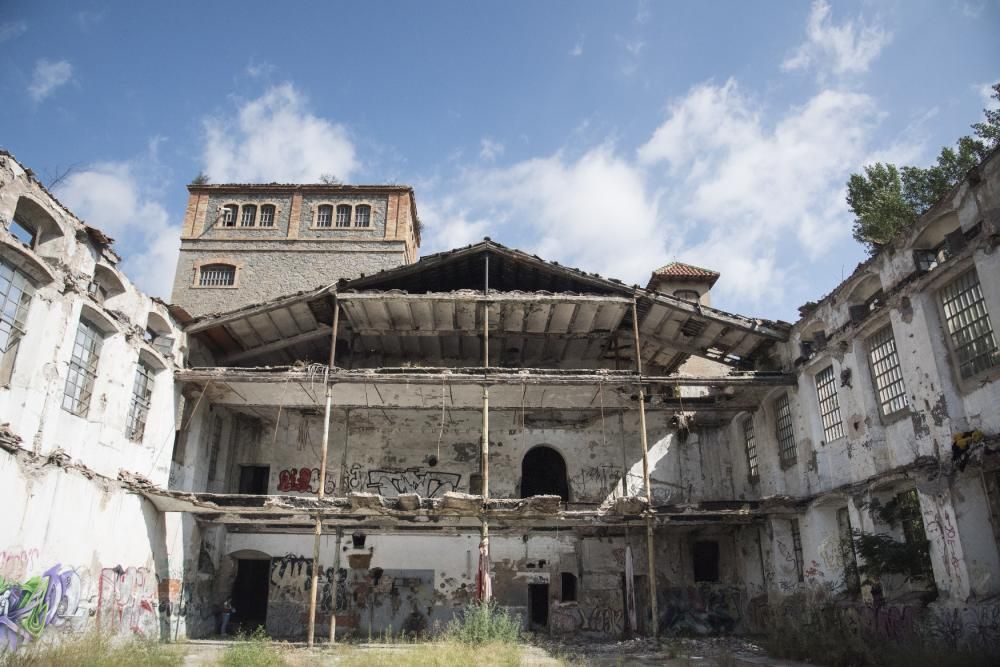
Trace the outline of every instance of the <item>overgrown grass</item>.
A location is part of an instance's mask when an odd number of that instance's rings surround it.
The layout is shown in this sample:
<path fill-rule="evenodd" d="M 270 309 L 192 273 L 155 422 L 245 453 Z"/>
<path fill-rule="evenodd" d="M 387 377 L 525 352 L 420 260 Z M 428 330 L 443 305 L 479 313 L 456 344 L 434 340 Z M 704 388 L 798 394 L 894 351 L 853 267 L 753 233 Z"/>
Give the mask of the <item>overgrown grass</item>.
<path fill-rule="evenodd" d="M 474 604 L 467 606 L 461 615 L 450 622 L 444 630 L 443 639 L 466 644 L 506 643 L 511 644 L 517 643 L 521 637 L 521 622 L 519 617 L 512 614 L 505 608 L 498 606 L 493 600 L 485 604 Z"/>
<path fill-rule="evenodd" d="M 121 641 L 93 631 L 79 637 L 60 642 L 22 644 L 16 652 L 0 651 L 0 666 L 5 667 L 176 667 L 183 662 L 183 651 L 177 647 L 150 641 L 133 640 Z"/>
<path fill-rule="evenodd" d="M 222 667 L 286 667 L 288 663 L 273 645 L 266 632 L 262 627 L 258 627 L 254 632 L 248 635 L 242 634 L 237 636 L 237 640 L 227 648 L 219 664 Z"/>
<path fill-rule="evenodd" d="M 338 661 L 338 665 L 345 667 L 393 667 L 397 666 L 428 667 L 465 667 L 469 665 L 486 665 L 504 667 L 516 667 L 521 664 L 522 650 L 520 646 L 510 642 L 471 643 L 449 640 L 420 644 L 402 645 L 397 649 L 356 649 Z"/>

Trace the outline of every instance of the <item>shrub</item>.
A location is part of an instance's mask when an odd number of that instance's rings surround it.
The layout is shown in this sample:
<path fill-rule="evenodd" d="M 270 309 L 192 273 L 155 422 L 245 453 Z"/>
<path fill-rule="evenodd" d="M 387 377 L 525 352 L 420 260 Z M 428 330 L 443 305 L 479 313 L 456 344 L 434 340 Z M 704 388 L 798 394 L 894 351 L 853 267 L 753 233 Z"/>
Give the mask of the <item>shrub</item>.
<path fill-rule="evenodd" d="M 288 664 L 274 647 L 266 632 L 262 627 L 258 626 L 250 635 L 238 634 L 237 641 L 227 648 L 220 663 L 221 667 L 284 667 Z"/>
<path fill-rule="evenodd" d="M 498 606 L 494 600 L 486 603 L 467 605 L 460 616 L 449 623 L 444 632 L 445 638 L 458 642 L 469 644 L 480 644 L 494 642 L 517 643 L 521 635 L 521 624 L 520 617 L 512 614 L 505 608 Z"/>
<path fill-rule="evenodd" d="M 137 640 L 117 641 L 105 634 L 93 632 L 78 637 L 55 643 L 31 643 L 21 645 L 16 652 L 0 650 L 0 667 L 11 667 L 175 667 L 182 664 L 183 654 L 174 647 L 152 641 Z"/>

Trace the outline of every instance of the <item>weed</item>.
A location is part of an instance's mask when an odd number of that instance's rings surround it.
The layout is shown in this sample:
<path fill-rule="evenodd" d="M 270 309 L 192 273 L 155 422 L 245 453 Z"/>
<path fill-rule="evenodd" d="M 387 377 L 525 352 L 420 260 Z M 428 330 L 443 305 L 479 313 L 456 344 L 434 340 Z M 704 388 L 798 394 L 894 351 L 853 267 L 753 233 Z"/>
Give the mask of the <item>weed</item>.
<path fill-rule="evenodd" d="M 237 641 L 227 648 L 220 663 L 220 667 L 284 667 L 288 664 L 272 644 L 270 639 L 263 628 L 259 626 L 250 635 L 238 635 Z"/>
<path fill-rule="evenodd" d="M 515 644 L 502 642 L 473 644 L 456 641 L 440 641 L 389 649 L 366 649 L 358 650 L 340 660 L 338 664 L 344 667 L 394 667 L 398 666 L 417 667 L 464 667 L 468 665 L 488 665 L 500 667 L 516 667 L 521 664 L 522 654 L 521 648 Z"/>
<path fill-rule="evenodd" d="M 446 627 L 443 634 L 445 639 L 468 644 L 481 644 L 495 642 L 512 644 L 518 642 L 521 636 L 521 621 L 519 617 L 510 613 L 506 608 L 498 606 L 494 601 L 481 604 L 474 604 L 467 606 L 459 617 L 452 620 Z"/>
<path fill-rule="evenodd" d="M 23 645 L 15 652 L 0 652 L 0 667 L 175 667 L 181 664 L 183 657 L 181 650 L 170 645 L 136 639 L 121 641 L 97 632 L 92 632 L 76 638 L 56 643 L 34 643 Z"/>

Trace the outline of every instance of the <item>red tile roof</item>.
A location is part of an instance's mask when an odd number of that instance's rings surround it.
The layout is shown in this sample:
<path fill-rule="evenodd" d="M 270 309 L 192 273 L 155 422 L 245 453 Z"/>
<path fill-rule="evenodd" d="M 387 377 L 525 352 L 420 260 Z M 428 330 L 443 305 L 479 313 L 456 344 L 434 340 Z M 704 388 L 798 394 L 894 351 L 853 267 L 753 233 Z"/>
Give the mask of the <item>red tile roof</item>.
<path fill-rule="evenodd" d="M 692 278 L 701 278 L 716 279 L 721 275 L 717 272 L 688 264 L 674 261 L 653 271 L 653 276 L 662 276 Z"/>

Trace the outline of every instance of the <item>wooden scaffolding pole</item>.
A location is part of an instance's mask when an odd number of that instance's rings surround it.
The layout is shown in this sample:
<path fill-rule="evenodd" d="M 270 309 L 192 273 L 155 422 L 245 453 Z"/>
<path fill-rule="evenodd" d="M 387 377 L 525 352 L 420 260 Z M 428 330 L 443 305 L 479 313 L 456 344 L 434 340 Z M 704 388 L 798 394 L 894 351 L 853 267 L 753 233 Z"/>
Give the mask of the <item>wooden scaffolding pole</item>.
<path fill-rule="evenodd" d="M 646 423 L 644 386 L 642 382 L 642 367 L 637 309 L 636 302 L 633 298 L 632 309 L 633 331 L 636 370 L 639 380 L 639 391 L 638 398 L 644 484 L 647 500 L 646 526 L 647 538 L 647 562 L 651 616 L 651 634 L 655 639 L 658 635 L 658 612 L 654 555 L 653 499 L 651 489 L 648 455 L 648 440 Z"/>
<path fill-rule="evenodd" d="M 483 300 L 483 362 L 484 372 L 482 422 L 481 462 L 483 509 L 481 523 L 480 562 L 484 558 L 489 559 L 489 524 L 485 511 L 489 496 L 489 389 L 485 381 L 486 375 L 485 371 L 489 366 L 489 301 Z M 489 295 L 489 255 L 485 256 L 484 282 L 484 297 Z M 491 586 L 487 586 L 482 582 L 482 602 L 488 602 L 491 596 Z M 487 572 L 481 576 L 489 576 Z"/>
<path fill-rule="evenodd" d="M 320 469 L 319 478 L 318 499 L 323 500 L 325 492 L 325 483 L 328 454 L 329 436 L 332 406 L 332 386 L 329 376 L 329 370 L 334 369 L 335 363 L 336 345 L 339 321 L 339 305 L 336 294 L 333 294 L 333 321 L 331 341 L 331 349 L 328 367 L 324 374 L 325 394 L 325 407 Z M 322 532 L 321 512 L 317 512 L 315 521 L 309 613 L 307 635 L 307 644 L 310 648 L 314 646 L 318 582 L 320 567 L 320 552 Z"/>

